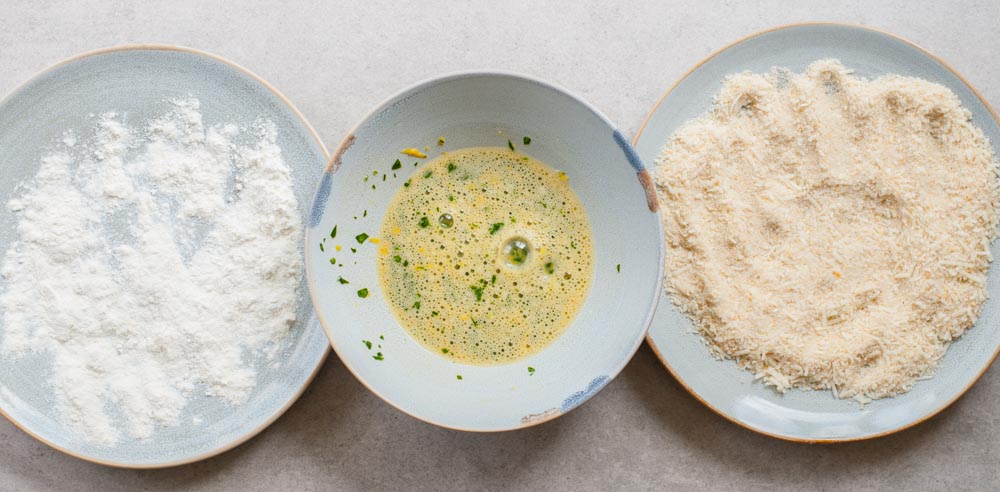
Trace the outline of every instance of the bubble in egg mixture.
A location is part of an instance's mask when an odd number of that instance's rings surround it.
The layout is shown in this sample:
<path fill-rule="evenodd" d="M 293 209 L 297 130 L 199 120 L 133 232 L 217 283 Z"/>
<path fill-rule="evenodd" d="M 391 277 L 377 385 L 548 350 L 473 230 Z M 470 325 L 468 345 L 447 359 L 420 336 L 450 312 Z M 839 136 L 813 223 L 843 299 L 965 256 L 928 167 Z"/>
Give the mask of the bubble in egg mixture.
<path fill-rule="evenodd" d="M 510 363 L 542 350 L 562 334 L 583 305 L 593 276 L 592 234 L 586 213 L 570 186 L 567 176 L 524 154 L 504 148 L 482 147 L 447 153 L 423 165 L 410 180 L 409 186 L 399 188 L 384 217 L 380 234 L 385 246 L 378 258 L 378 274 L 388 303 L 399 321 L 412 337 L 434 353 L 458 362 L 483 365 Z M 427 217 L 438 217 L 439 227 L 427 227 Z"/>
<path fill-rule="evenodd" d="M 505 242 L 503 248 L 502 252 L 504 260 L 507 266 L 514 267 L 520 267 L 528 261 L 530 251 L 530 247 L 526 240 L 520 237 L 514 237 Z"/>

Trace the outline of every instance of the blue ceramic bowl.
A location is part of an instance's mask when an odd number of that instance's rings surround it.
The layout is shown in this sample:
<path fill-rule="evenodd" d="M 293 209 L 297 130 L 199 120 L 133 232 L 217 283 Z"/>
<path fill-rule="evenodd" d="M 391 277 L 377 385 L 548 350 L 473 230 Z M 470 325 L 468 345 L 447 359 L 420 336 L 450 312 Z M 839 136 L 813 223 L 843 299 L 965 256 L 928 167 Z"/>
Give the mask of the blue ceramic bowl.
<path fill-rule="evenodd" d="M 402 411 L 435 425 L 471 431 L 497 431 L 530 426 L 565 414 L 601 390 L 624 367 L 642 341 L 660 292 L 663 254 L 662 230 L 648 176 L 628 143 L 604 116 L 581 100 L 543 81 L 508 73 L 482 72 L 450 75 L 412 86 L 380 106 L 355 129 L 337 149 L 317 192 L 307 233 L 307 274 L 315 308 L 336 352 L 351 372 L 373 392 Z M 444 151 L 476 146 L 506 146 L 509 138 L 519 145 L 524 134 L 533 140 L 520 150 L 566 172 L 589 217 L 594 237 L 595 274 L 583 308 L 562 336 L 543 351 L 516 363 L 489 367 L 457 364 L 425 349 L 399 325 L 384 299 L 376 269 L 377 244 L 359 245 L 354 237 L 361 233 L 377 236 L 387 204 L 409 176 L 418 170 L 400 149 L 428 147 L 428 160 Z M 382 178 L 397 158 L 406 164 L 383 182 Z M 369 297 L 359 298 L 357 291 L 366 287 Z M 336 257 L 343 267 L 333 267 L 329 258 Z M 446 146 L 437 146 L 438 136 L 445 136 Z M 330 249 L 331 243 L 343 247 L 339 252 Z M 340 276 L 351 282 L 345 285 L 338 282 Z M 318 246 L 327 237 L 324 251 Z"/>
<path fill-rule="evenodd" d="M 218 57 L 188 49 L 165 46 L 136 46 L 110 49 L 81 55 L 52 67 L 22 85 L 0 103 L 0 156 L 4 179 L 0 179 L 0 203 L 7 203 L 21 181 L 32 178 L 38 170 L 39 160 L 68 129 L 84 136 L 94 126 L 90 115 L 113 111 L 127 113 L 129 118 L 139 122 L 162 114 L 170 98 L 199 98 L 206 125 L 224 122 L 248 125 L 261 117 L 275 122 L 284 159 L 291 172 L 303 219 L 307 216 L 307 206 L 327 158 L 325 148 L 306 121 L 284 97 L 257 76 Z M 258 386 L 244 403 L 234 407 L 214 398 L 198 397 L 189 403 L 179 419 L 187 424 L 157 429 L 153 437 L 145 441 L 124 441 L 113 447 L 102 447 L 83 440 L 61 423 L 53 408 L 54 396 L 46 383 L 51 361 L 44 353 L 13 359 L 0 357 L 0 412 L 27 433 L 68 454 L 107 465 L 141 468 L 170 466 L 200 460 L 232 448 L 257 434 L 284 412 L 309 384 L 329 350 L 325 337 L 311 309 L 303 280 L 296 322 L 275 360 L 257 363 Z M 14 214 L 4 213 L 0 215 L 0 251 L 5 251 L 16 236 Z M 0 320 L 0 338 L 4 330 Z M 0 291 L 5 287 L 0 277 Z"/>
<path fill-rule="evenodd" d="M 943 410 L 965 392 L 983 374 L 1000 350 L 1000 271 L 994 265 L 987 274 L 990 297 L 976 325 L 950 347 L 933 379 L 918 382 L 909 393 L 860 406 L 852 401 L 836 399 L 828 392 L 794 390 L 782 395 L 753 381 L 752 373 L 739 369 L 734 362 L 713 359 L 689 320 L 674 309 L 668 297 L 662 299 L 647 339 L 669 371 L 697 398 L 724 417 L 750 429 L 779 438 L 811 442 L 848 441 L 882 436 L 912 426 Z M 801 72 L 813 61 L 823 58 L 837 58 L 861 76 L 870 77 L 891 73 L 919 77 L 947 86 L 958 95 L 965 107 L 971 111 L 973 121 L 995 145 L 1000 141 L 1000 130 L 995 113 L 973 88 L 942 61 L 912 43 L 891 35 L 863 27 L 834 24 L 800 24 L 769 30 L 744 39 L 710 56 L 685 75 L 659 102 L 636 137 L 636 149 L 645 162 L 653 163 L 670 137 L 681 124 L 708 112 L 725 76 L 740 71 L 766 72 L 777 65 Z M 1000 256 L 1000 246 L 995 241 L 991 250 L 994 257 Z"/>

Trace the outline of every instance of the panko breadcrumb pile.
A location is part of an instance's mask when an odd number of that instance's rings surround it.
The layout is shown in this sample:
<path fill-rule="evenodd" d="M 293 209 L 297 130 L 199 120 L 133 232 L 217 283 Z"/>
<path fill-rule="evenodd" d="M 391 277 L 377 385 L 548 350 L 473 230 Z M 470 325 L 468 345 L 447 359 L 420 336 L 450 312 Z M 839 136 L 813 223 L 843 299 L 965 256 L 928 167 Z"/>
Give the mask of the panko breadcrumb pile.
<path fill-rule="evenodd" d="M 855 76 L 836 59 L 813 62 L 803 75 L 776 68 L 767 74 L 741 73 L 728 76 L 711 112 L 682 126 L 670 140 L 656 163 L 655 178 L 667 243 L 667 289 L 675 304 L 691 318 L 714 356 L 733 359 L 780 392 L 795 388 L 830 389 L 837 396 L 863 402 L 907 392 L 919 378 L 931 375 L 949 343 L 973 325 L 986 299 L 986 273 L 992 259 L 989 250 L 998 223 L 998 165 L 986 136 L 972 124 L 970 114 L 947 87 L 916 78 L 888 75 L 869 80 Z"/>

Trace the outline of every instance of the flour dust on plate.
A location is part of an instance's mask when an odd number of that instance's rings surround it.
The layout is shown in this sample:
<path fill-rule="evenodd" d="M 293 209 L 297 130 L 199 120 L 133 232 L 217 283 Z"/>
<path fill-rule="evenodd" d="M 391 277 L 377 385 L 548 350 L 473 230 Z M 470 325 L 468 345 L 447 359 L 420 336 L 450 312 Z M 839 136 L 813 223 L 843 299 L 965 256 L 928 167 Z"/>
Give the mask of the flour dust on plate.
<path fill-rule="evenodd" d="M 388 207 L 380 230 L 381 245 L 377 261 L 380 281 L 388 303 L 404 329 L 427 349 L 456 362 L 483 365 L 503 364 L 520 360 L 544 349 L 563 333 L 583 304 L 593 275 L 593 248 L 588 216 L 570 186 L 568 176 L 527 155 L 506 148 L 480 147 L 447 152 L 427 164 L 398 190 Z"/>
<path fill-rule="evenodd" d="M 150 439 L 158 428 L 188 424 L 180 418 L 191 400 L 202 394 L 235 405 L 245 402 L 258 383 L 254 361 L 271 361 L 295 322 L 301 269 L 299 247 L 302 224 L 290 174 L 276 140 L 275 124 L 263 120 L 249 127 L 204 124 L 198 99 L 165 101 L 166 113 L 141 125 L 131 124 L 123 113 L 93 115 L 91 133 L 66 133 L 42 159 L 38 172 L 6 206 L 17 216 L 17 238 L 4 254 L 2 268 L 0 355 L 16 359 L 35 352 L 52 356 L 51 372 L 48 376 L 58 417 L 84 441 L 107 448 L 126 441 Z M 202 419 L 196 414 L 188 419 L 197 425 Z"/>

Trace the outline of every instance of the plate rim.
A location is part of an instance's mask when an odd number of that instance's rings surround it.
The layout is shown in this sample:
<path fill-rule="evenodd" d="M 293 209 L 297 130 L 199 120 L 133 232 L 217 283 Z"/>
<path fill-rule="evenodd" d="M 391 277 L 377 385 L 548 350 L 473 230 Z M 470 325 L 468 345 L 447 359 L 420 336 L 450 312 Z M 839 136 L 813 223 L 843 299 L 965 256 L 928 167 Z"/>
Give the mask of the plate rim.
<path fill-rule="evenodd" d="M 259 425 L 241 436 L 210 451 L 186 458 L 158 463 L 126 463 L 89 456 L 56 444 L 44 438 L 27 428 L 0 407 L 0 414 L 17 428 L 34 439 L 66 455 L 91 463 L 122 469 L 150 470 L 174 467 L 202 461 L 219 455 L 238 447 L 259 434 L 280 418 L 294 405 L 317 376 L 330 354 L 330 348 L 328 344 L 318 363 L 303 383 L 285 403 Z M 330 153 L 313 127 L 293 103 L 277 89 L 257 74 L 238 64 L 221 56 L 194 48 L 180 45 L 151 43 L 130 43 L 86 51 L 63 59 L 40 70 L 24 81 L 16 85 L 0 99 L 1 106 L 29 85 L 52 72 L 70 64 L 86 58 L 119 52 L 136 51 L 171 51 L 192 54 L 222 63 L 255 81 L 273 94 L 293 112 L 319 146 L 325 159 L 329 160 Z"/>
<path fill-rule="evenodd" d="M 863 30 L 882 35 L 908 45 L 939 64 L 956 77 L 972 92 L 998 125 L 1000 125 L 1000 117 L 976 87 L 947 62 L 916 43 L 899 35 L 874 27 L 855 23 L 818 21 L 788 23 L 753 32 L 727 44 L 709 54 L 683 73 L 659 98 L 642 122 L 631 142 L 634 148 L 637 145 L 648 123 L 669 95 L 694 72 L 712 59 L 726 51 L 749 40 L 778 31 L 795 28 L 820 26 Z M 954 396 L 935 409 L 911 421 L 887 430 L 875 433 L 856 436 L 813 439 L 769 432 L 742 421 L 708 402 L 685 381 L 678 374 L 670 365 L 652 339 L 651 326 L 645 338 L 652 351 L 671 375 L 691 396 L 718 415 L 740 427 L 765 436 L 789 442 L 812 444 L 831 444 L 863 441 L 883 437 L 903 431 L 918 425 L 939 414 L 967 393 L 986 373 L 1000 355 L 1000 343 L 989 360 L 974 378 Z"/>
<path fill-rule="evenodd" d="M 481 68 L 450 71 L 418 80 L 389 95 L 376 104 L 355 123 L 335 149 L 324 171 L 333 177 L 339 170 L 343 154 L 354 145 L 357 130 L 393 104 L 420 90 L 439 83 L 468 77 L 485 76 L 501 76 L 529 82 L 560 93 L 581 104 L 599 118 L 614 132 L 620 132 L 619 127 L 595 106 L 574 92 L 560 85 L 529 74 L 506 69 Z M 608 378 L 597 390 L 587 395 L 585 399 L 566 412 L 559 412 L 513 426 L 500 428 L 482 429 L 459 427 L 427 419 L 399 406 L 374 389 L 340 354 L 327 322 L 317 308 L 316 315 L 328 338 L 333 351 L 350 374 L 370 392 L 388 405 L 406 415 L 426 424 L 445 429 L 473 434 L 495 434 L 515 431 L 532 427 L 557 419 L 584 405 L 616 379 L 633 359 L 647 337 L 660 301 L 663 284 L 665 245 L 661 239 L 659 246 L 660 266 L 656 286 L 656 292 L 644 319 L 642 334 L 632 346 L 622 365 L 613 371 L 609 371 Z M 310 249 L 308 245 L 308 236 L 312 228 L 308 226 L 305 237 L 306 244 L 306 280 L 315 307 L 317 301 L 309 266 Z M 662 235 L 662 224 L 658 222 L 657 226 Z M 317 184 L 315 198 L 320 188 Z M 643 164 L 644 171 L 648 172 L 648 168 Z"/>

